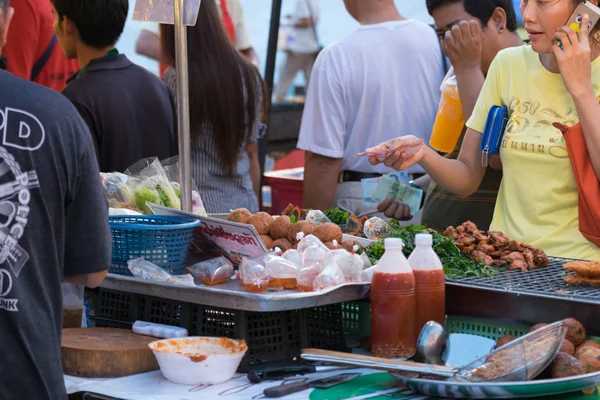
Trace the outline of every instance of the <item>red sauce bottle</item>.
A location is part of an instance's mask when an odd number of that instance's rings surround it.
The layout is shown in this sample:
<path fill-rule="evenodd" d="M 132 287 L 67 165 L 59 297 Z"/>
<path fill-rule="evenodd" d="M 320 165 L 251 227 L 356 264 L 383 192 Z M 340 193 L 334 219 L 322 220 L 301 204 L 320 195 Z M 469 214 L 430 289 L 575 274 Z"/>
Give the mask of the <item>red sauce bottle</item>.
<path fill-rule="evenodd" d="M 416 351 L 416 341 L 415 320 L 416 304 L 415 279 L 409 264 L 402 252 L 402 239 L 388 238 L 385 242 L 385 252 L 376 268 L 372 279 L 370 296 L 371 302 L 371 344 L 373 355 L 377 357 L 390 358 L 408 358 L 414 355 Z"/>
<path fill-rule="evenodd" d="M 446 311 L 445 306 L 445 275 L 443 267 L 439 258 L 432 248 L 433 239 L 431 234 L 417 234 L 415 240 L 416 247 L 408 259 L 409 263 L 413 271 L 416 283 L 416 321 L 415 326 L 418 334 L 428 321 L 434 321 L 443 325 L 445 324 Z"/>

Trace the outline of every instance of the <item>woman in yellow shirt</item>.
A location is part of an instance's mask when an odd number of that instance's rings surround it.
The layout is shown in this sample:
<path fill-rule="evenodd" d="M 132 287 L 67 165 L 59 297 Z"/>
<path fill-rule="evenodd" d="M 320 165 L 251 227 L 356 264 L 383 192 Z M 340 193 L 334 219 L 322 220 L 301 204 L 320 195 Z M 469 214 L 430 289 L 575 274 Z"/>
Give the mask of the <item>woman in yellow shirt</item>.
<path fill-rule="evenodd" d="M 468 196 L 476 191 L 485 173 L 481 163 L 480 143 L 488 112 L 493 105 L 506 105 L 509 109 L 510 118 L 500 152 L 504 175 L 490 229 L 504 232 L 512 238 L 540 248 L 553 256 L 600 260 L 600 248 L 587 241 L 579 231 L 577 188 L 564 140 L 560 131 L 551 125 L 556 121 L 568 126 L 581 122 L 596 175 L 600 177 L 600 48 L 597 31 L 587 32 L 589 16 L 584 16 L 580 35 L 565 25 L 581 0 L 522 0 L 520 9 L 532 45 L 506 49 L 500 52 L 491 66 L 485 84 L 468 124 L 468 130 L 458 160 L 444 159 L 413 136 L 400 137 L 401 148 L 413 147 L 410 152 L 399 150 L 385 160 L 370 158 L 372 164 L 383 163 L 401 171 L 419 162 L 437 184 L 461 196 Z M 563 50 L 556 43 L 557 39 L 563 42 Z"/>

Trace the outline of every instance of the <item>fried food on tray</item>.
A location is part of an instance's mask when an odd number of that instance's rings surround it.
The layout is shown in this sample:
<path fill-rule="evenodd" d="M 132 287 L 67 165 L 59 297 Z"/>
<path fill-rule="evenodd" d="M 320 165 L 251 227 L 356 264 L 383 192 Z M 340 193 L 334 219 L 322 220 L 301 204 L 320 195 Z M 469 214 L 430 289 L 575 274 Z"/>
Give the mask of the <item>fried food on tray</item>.
<path fill-rule="evenodd" d="M 571 355 L 574 355 L 575 353 L 575 347 L 570 341 L 565 339 L 559 351 L 559 352 L 564 353 Z"/>
<path fill-rule="evenodd" d="M 588 373 L 600 371 L 600 349 L 593 347 L 587 347 L 581 351 L 576 352 L 577 356 L 576 358 L 580 361 L 584 368 L 586 373 Z"/>
<path fill-rule="evenodd" d="M 230 214 L 228 218 L 228 221 L 239 223 L 246 224 L 248 223 L 252 215 L 252 214 L 248 209 L 244 208 L 238 208 L 240 209 L 233 210 Z"/>
<path fill-rule="evenodd" d="M 581 277 L 577 275 L 569 275 L 565 277 L 564 276 L 564 281 L 569 284 L 579 286 L 587 286 L 600 287 L 600 279 L 592 279 Z"/>
<path fill-rule="evenodd" d="M 293 248 L 293 245 L 286 239 L 278 239 L 274 241 L 273 241 L 271 245 L 271 249 L 279 248 L 283 253 Z"/>
<path fill-rule="evenodd" d="M 314 226 L 307 221 L 303 220 L 304 221 L 299 221 L 291 226 L 288 232 L 287 239 L 293 244 L 298 243 L 298 233 L 301 232 L 303 233 L 305 237 L 313 233 L 315 228 Z"/>
<path fill-rule="evenodd" d="M 565 337 L 569 341 L 575 346 L 578 346 L 584 342 L 586 337 L 586 331 L 584 327 L 580 322 L 573 318 L 569 318 L 564 320 L 567 326 L 567 333 Z"/>
<path fill-rule="evenodd" d="M 260 235 L 261 239 L 265 245 L 265 246 L 267 249 L 271 249 L 272 247 L 273 240 L 270 236 L 266 235 Z"/>
<path fill-rule="evenodd" d="M 249 224 L 253 225 L 257 231 L 261 235 L 268 235 L 270 227 L 274 220 L 272 216 L 264 212 L 258 212 L 250 217 Z"/>
<path fill-rule="evenodd" d="M 508 266 L 508 269 L 526 271 L 544 267 L 549 265 L 549 260 L 546 254 L 542 250 L 537 249 L 530 245 L 521 243 L 510 239 L 506 234 L 496 231 L 490 231 L 486 232 L 479 230 L 475 224 L 469 221 L 457 227 L 449 227 L 444 231 L 444 235 L 452 239 L 454 243 L 462 253 L 471 255 L 474 261 L 499 267 L 503 267 Z"/>
<path fill-rule="evenodd" d="M 288 239 L 288 233 L 291 227 L 292 227 L 292 223 L 289 216 L 283 215 L 275 219 L 271 224 L 269 228 L 269 235 L 273 240 L 282 239 Z"/>
<path fill-rule="evenodd" d="M 532 332 L 542 328 L 548 325 L 547 323 L 538 323 L 530 328 L 529 332 Z"/>
<path fill-rule="evenodd" d="M 341 228 L 337 225 L 332 223 L 322 223 L 317 225 L 313 233 L 316 237 L 320 239 L 324 243 L 331 242 L 335 239 L 338 243 L 342 243 L 342 238 L 343 236 Z"/>
<path fill-rule="evenodd" d="M 600 279 L 600 263 L 592 261 L 588 262 L 582 261 L 576 261 L 572 262 L 569 262 L 564 265 L 564 269 L 569 270 L 575 272 L 579 276 L 584 278 L 593 279 Z"/>
<path fill-rule="evenodd" d="M 553 379 L 570 377 L 585 374 L 586 370 L 580 361 L 571 355 L 561 352 L 559 352 L 555 358 L 551 365 L 551 376 Z"/>
<path fill-rule="evenodd" d="M 510 334 L 502 337 L 498 340 L 496 345 L 495 348 L 495 349 L 499 348 L 508 343 L 518 338 L 515 337 L 517 336 L 511 335 Z"/>

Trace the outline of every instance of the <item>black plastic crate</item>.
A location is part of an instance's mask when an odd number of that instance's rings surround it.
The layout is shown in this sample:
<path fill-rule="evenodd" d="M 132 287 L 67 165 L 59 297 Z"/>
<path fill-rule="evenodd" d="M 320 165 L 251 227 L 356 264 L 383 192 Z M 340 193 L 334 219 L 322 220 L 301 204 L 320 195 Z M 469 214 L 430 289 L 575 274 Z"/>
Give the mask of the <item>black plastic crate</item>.
<path fill-rule="evenodd" d="M 219 336 L 246 340 L 249 349 L 240 366 L 240 371 L 245 371 L 251 366 L 266 363 L 291 360 L 300 355 L 303 348 L 312 347 L 330 350 L 347 351 L 344 328 L 344 319 L 348 312 L 341 304 L 322 306 L 309 309 L 274 312 L 253 312 L 206 306 L 172 300 L 110 290 L 100 288 L 97 294 L 97 298 L 92 304 L 92 318 L 97 327 L 113 327 L 124 328 L 129 327 L 137 320 L 158 323 L 187 328 L 189 336 Z"/>

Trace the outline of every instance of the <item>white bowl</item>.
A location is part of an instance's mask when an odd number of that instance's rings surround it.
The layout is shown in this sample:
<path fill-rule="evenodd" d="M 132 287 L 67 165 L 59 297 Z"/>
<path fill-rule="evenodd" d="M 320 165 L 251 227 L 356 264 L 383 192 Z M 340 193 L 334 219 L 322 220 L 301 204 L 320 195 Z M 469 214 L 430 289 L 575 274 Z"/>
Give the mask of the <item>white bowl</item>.
<path fill-rule="evenodd" d="M 155 355 L 163 375 L 168 380 L 175 383 L 187 385 L 200 385 L 219 384 L 230 380 L 234 375 L 248 348 L 244 340 L 237 340 L 225 338 L 197 337 L 185 337 L 187 338 L 167 339 L 153 342 L 148 345 Z"/>

